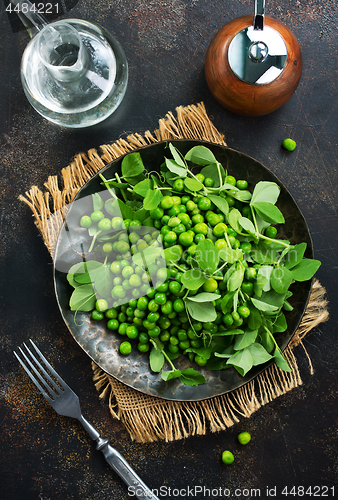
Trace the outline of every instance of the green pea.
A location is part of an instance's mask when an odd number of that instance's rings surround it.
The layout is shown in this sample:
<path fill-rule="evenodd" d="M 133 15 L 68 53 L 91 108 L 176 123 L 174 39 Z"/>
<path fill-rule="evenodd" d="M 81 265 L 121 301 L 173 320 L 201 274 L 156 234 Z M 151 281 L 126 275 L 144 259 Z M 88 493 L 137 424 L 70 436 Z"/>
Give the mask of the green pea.
<path fill-rule="evenodd" d="M 282 144 L 283 144 L 283 147 L 289 151 L 293 151 L 296 147 L 296 142 L 292 139 L 288 138 L 284 140 Z"/>
<path fill-rule="evenodd" d="M 234 461 L 234 455 L 229 451 L 227 450 L 222 453 L 222 462 L 225 464 L 229 465 L 233 463 Z"/>
<path fill-rule="evenodd" d="M 246 432 L 241 432 L 238 436 L 238 440 L 240 444 L 244 445 L 248 444 L 251 440 L 251 436 L 250 433 Z"/>
<path fill-rule="evenodd" d="M 86 228 L 87 228 L 91 227 L 92 223 L 92 221 L 91 217 L 84 215 L 86 216 L 82 216 L 80 222 L 81 227 Z"/>
<path fill-rule="evenodd" d="M 94 309 L 91 314 L 91 318 L 96 321 L 99 321 L 103 319 L 104 317 L 104 313 L 99 311 L 96 309 Z"/>

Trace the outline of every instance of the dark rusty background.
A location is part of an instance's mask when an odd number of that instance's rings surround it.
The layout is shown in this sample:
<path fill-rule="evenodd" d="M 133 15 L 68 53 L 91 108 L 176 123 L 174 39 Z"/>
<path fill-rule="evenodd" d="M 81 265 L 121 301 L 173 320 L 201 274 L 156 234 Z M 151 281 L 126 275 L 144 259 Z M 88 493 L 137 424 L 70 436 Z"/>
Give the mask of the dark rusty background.
<path fill-rule="evenodd" d="M 81 398 L 83 413 L 121 452 L 150 487 L 186 488 L 201 485 L 210 488 L 247 488 L 239 498 L 248 498 L 251 489 L 260 489 L 261 498 L 267 498 L 266 489 L 277 487 L 277 498 L 291 498 L 281 495 L 282 487 L 337 486 L 337 330 L 337 246 L 338 85 L 337 4 L 335 0 L 270 1 L 266 13 L 285 23 L 298 38 L 303 54 L 304 67 L 301 81 L 295 94 L 285 106 L 273 114 L 258 118 L 245 118 L 230 114 L 216 103 L 206 86 L 203 67 L 206 50 L 214 34 L 230 19 L 253 12 L 253 2 L 248 0 L 90 0 L 81 0 L 65 12 L 64 17 L 76 17 L 96 21 L 112 32 L 124 47 L 129 62 L 130 78 L 126 96 L 121 106 L 111 118 L 94 128 L 74 131 L 57 127 L 46 121 L 31 108 L 21 89 L 19 69 L 22 52 L 29 40 L 26 30 L 13 32 L 3 3 L 0 18 L 1 75 L 0 80 L 0 169 L 1 217 L 0 270 L 2 318 L 1 325 L 1 398 L 0 403 L 1 499 L 28 500 L 124 500 L 128 498 L 126 486 L 110 469 L 77 422 L 57 415 L 39 395 L 14 358 L 12 350 L 29 338 L 34 339 Z M 191 438 L 174 443 L 137 444 L 132 442 L 122 424 L 111 419 L 106 405 L 99 401 L 93 382 L 89 359 L 72 338 L 62 320 L 54 295 L 51 260 L 35 227 L 29 208 L 17 200 L 33 183 L 41 187 L 48 176 L 58 173 L 76 153 L 114 140 L 129 133 L 152 130 L 170 109 L 203 101 L 216 127 L 224 133 L 229 146 L 252 156 L 270 168 L 289 189 L 307 219 L 314 242 L 315 256 L 324 263 L 316 275 L 327 290 L 331 306 L 330 320 L 307 337 L 304 344 L 313 362 L 315 373 L 310 377 L 306 354 L 299 347 L 298 357 L 304 385 L 264 407 L 248 420 L 244 419 L 226 432 Z M 219 457 L 224 449 L 233 449 L 237 459 L 230 468 L 222 464 Z M 248 430 L 254 438 L 246 448 L 236 444 L 236 436 L 242 430 Z M 280 147 L 285 136 L 297 140 L 297 149 L 291 154 Z M 214 498 L 207 494 L 196 498 Z M 166 498 L 175 498 L 166 491 Z"/>

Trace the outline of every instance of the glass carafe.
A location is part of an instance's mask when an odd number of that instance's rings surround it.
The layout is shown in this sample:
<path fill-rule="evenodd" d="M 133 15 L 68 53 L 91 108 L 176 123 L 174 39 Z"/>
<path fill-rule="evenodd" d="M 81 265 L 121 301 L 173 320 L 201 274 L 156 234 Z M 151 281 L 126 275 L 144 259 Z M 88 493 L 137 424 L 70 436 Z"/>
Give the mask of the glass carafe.
<path fill-rule="evenodd" d="M 61 126 L 77 128 L 87 127 L 101 122 L 113 113 L 120 104 L 125 94 L 128 78 L 128 65 L 123 49 L 111 34 L 98 24 L 84 20 L 74 19 L 61 20 L 48 24 L 43 17 L 31 13 L 28 18 L 33 27 L 29 32 L 32 37 L 23 54 L 21 65 L 21 78 L 24 91 L 31 105 L 45 118 Z M 11 0 L 18 5 L 21 1 Z"/>

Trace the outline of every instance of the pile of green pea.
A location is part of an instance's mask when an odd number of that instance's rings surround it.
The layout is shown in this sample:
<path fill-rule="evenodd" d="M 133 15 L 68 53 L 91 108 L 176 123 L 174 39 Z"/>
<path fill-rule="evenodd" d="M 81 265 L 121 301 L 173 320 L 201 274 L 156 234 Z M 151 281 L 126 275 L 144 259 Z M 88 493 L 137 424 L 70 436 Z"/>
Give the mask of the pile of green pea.
<path fill-rule="evenodd" d="M 149 212 L 155 229 L 151 233 L 141 234 L 141 221 L 124 219 L 120 217 L 106 218 L 102 211 L 95 211 L 89 216 L 83 216 L 80 223 L 84 227 L 89 227 L 95 222 L 102 231 L 125 229 L 119 235 L 117 241 L 104 243 L 102 249 L 112 261 L 109 268 L 114 277 L 111 297 L 98 299 L 91 315 L 92 319 L 97 321 L 106 320 L 108 329 L 120 335 L 124 340 L 120 345 L 120 352 L 125 355 L 130 353 L 134 344 L 140 352 L 148 352 L 151 348 L 151 339 L 155 337 L 159 338 L 168 354 L 175 357 L 191 348 L 203 347 L 205 337 L 226 330 L 240 327 L 250 314 L 250 309 L 244 304 L 231 313 L 223 314 L 221 308 L 221 297 L 215 304 L 217 315 L 215 322 L 200 322 L 194 321 L 192 325 L 186 312 L 183 298 L 187 291 L 181 283 L 183 272 L 189 269 L 198 243 L 213 234 L 212 240 L 216 248 L 220 249 L 230 244 L 233 249 L 241 248 L 245 254 L 251 251 L 251 243 L 239 240 L 236 231 L 225 223 L 225 215 L 204 195 L 195 196 L 185 193 L 183 179 L 177 179 L 173 185 L 173 196 L 164 196 L 158 207 Z M 168 267 L 163 267 L 163 261 L 158 261 L 153 264 L 151 276 L 155 274 L 160 284 L 150 288 L 149 277 L 149 269 L 133 264 L 131 256 L 135 253 L 160 243 L 166 248 L 176 245 L 181 246 L 182 256 L 180 262 Z M 221 296 L 226 293 L 226 282 L 209 278 L 199 290 L 189 292 L 189 296 L 203 291 L 219 293 Z M 250 209 L 248 205 L 235 199 L 230 191 L 223 195 L 230 207 L 235 207 L 240 210 L 243 216 L 250 217 Z M 242 287 L 243 291 L 249 295 L 253 294 L 253 284 L 256 274 L 255 267 L 248 267 Z M 248 184 L 246 180 L 237 180 L 232 176 L 227 176 L 224 181 L 241 190 L 247 190 Z M 189 351 L 188 357 L 202 367 L 206 363 L 205 359 Z M 213 187 L 214 180 L 197 173 L 196 178 L 208 187 Z M 276 236 L 276 229 L 270 225 L 268 237 Z M 126 303 L 117 306 L 117 298 L 120 304 L 125 297 Z"/>

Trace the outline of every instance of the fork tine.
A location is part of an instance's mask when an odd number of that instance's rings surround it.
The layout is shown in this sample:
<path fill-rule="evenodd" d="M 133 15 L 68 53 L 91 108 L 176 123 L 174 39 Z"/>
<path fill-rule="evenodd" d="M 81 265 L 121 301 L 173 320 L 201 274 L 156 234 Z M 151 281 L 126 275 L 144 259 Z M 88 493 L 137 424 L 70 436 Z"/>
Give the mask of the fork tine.
<path fill-rule="evenodd" d="M 21 348 L 19 347 L 20 352 L 39 379 L 45 387 L 49 393 L 54 398 L 61 393 L 61 390 L 55 383 L 43 367 L 34 356 L 25 343 L 24 342 L 24 346 L 34 362 L 44 375 L 45 377 L 44 379 L 42 376 Z M 45 379 L 49 380 L 50 386 Z"/>
<path fill-rule="evenodd" d="M 40 384 L 38 381 L 20 358 L 14 350 L 14 354 L 17 359 L 23 368 L 36 386 L 37 386 L 41 393 L 50 404 L 53 402 L 52 398 L 48 395 L 44 389 Z"/>
<path fill-rule="evenodd" d="M 64 390 L 68 389 L 69 390 L 73 392 L 63 379 L 61 377 L 50 364 L 35 344 L 31 339 L 29 339 L 34 348 L 41 359 L 50 372 L 55 378 Z M 41 365 L 40 364 L 33 355 L 34 354 L 30 353 L 33 358 L 37 364 L 41 367 L 42 371 L 44 371 Z M 56 387 L 56 388 L 60 390 L 60 389 L 55 383 Z M 50 379 L 53 383 L 52 379 Z M 45 375 L 48 376 L 48 374 Z M 26 347 L 28 350 L 27 346 Z"/>

